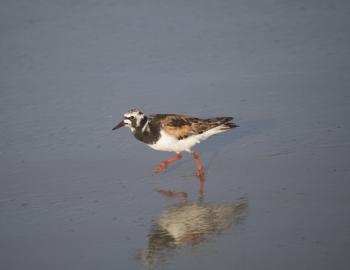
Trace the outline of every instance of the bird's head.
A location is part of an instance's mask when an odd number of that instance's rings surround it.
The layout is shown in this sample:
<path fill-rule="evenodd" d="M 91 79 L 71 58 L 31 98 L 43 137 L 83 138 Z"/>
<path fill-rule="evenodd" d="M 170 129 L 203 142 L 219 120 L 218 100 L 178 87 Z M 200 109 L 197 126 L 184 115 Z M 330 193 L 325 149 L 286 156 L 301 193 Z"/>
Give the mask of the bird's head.
<path fill-rule="evenodd" d="M 134 108 L 125 113 L 122 121 L 113 128 L 112 130 L 115 130 L 124 126 L 128 127 L 133 131 L 137 128 L 141 126 L 143 121 L 142 120 L 146 121 L 146 116 L 138 109 Z"/>

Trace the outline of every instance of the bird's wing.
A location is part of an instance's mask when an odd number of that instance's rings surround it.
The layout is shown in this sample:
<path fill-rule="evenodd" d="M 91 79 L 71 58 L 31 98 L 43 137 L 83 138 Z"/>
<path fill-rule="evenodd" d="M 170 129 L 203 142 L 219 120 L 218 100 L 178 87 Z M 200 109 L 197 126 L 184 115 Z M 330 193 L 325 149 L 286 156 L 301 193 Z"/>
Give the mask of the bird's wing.
<path fill-rule="evenodd" d="M 188 137 L 192 135 L 200 134 L 210 129 L 223 124 L 227 123 L 233 119 L 232 117 L 221 117 L 206 119 L 201 119 L 193 117 L 187 115 L 171 114 L 156 114 L 148 116 L 152 122 L 158 122 L 161 128 L 169 134 L 175 137 L 180 140 Z"/>

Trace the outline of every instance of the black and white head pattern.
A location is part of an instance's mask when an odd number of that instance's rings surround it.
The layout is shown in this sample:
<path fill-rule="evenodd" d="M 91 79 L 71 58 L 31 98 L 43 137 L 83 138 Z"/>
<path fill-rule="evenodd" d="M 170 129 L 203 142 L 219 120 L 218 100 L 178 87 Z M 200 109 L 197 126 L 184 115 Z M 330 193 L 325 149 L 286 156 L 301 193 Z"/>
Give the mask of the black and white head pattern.
<path fill-rule="evenodd" d="M 129 127 L 133 133 L 137 128 L 142 128 L 145 124 L 147 120 L 147 117 L 139 110 L 135 108 L 130 110 L 124 114 L 124 122 L 125 126 Z"/>

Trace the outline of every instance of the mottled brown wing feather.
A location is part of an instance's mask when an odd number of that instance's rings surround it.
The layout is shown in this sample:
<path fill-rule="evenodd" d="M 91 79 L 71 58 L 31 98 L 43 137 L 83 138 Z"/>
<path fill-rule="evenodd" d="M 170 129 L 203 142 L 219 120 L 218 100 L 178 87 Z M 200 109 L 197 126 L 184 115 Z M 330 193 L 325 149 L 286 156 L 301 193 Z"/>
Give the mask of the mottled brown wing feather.
<path fill-rule="evenodd" d="M 188 125 L 185 125 L 180 127 L 168 126 L 164 126 L 163 129 L 168 133 L 171 135 L 175 136 L 176 138 L 180 140 L 186 138 L 191 135 L 196 134 L 193 129 L 192 126 Z"/>
<path fill-rule="evenodd" d="M 186 138 L 191 135 L 200 134 L 210 129 L 228 122 L 234 118 L 228 117 L 221 117 L 206 119 L 201 119 L 193 117 L 187 115 L 169 114 L 158 114 L 156 115 L 150 115 L 149 118 L 153 121 L 159 122 L 160 125 L 166 132 L 180 140 Z"/>

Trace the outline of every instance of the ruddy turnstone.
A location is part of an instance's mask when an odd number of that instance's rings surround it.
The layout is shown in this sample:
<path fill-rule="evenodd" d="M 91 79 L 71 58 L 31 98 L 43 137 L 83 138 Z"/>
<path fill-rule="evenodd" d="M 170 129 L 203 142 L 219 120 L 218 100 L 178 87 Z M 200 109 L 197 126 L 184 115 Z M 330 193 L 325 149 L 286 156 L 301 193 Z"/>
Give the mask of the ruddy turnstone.
<path fill-rule="evenodd" d="M 154 169 L 154 173 L 158 173 L 164 169 L 170 164 L 182 158 L 181 152 L 185 151 L 191 153 L 195 160 L 198 169 L 197 176 L 202 177 L 205 173 L 198 153 L 191 150 L 195 145 L 215 134 L 221 133 L 239 126 L 232 122 L 233 117 L 219 117 L 204 119 L 193 117 L 187 115 L 173 114 L 158 114 L 146 115 L 137 109 L 132 109 L 124 114 L 124 119 L 111 130 L 115 130 L 124 126 L 130 128 L 135 138 L 145 143 L 152 148 L 156 150 L 165 151 L 176 152 L 175 156 L 162 162 Z"/>

